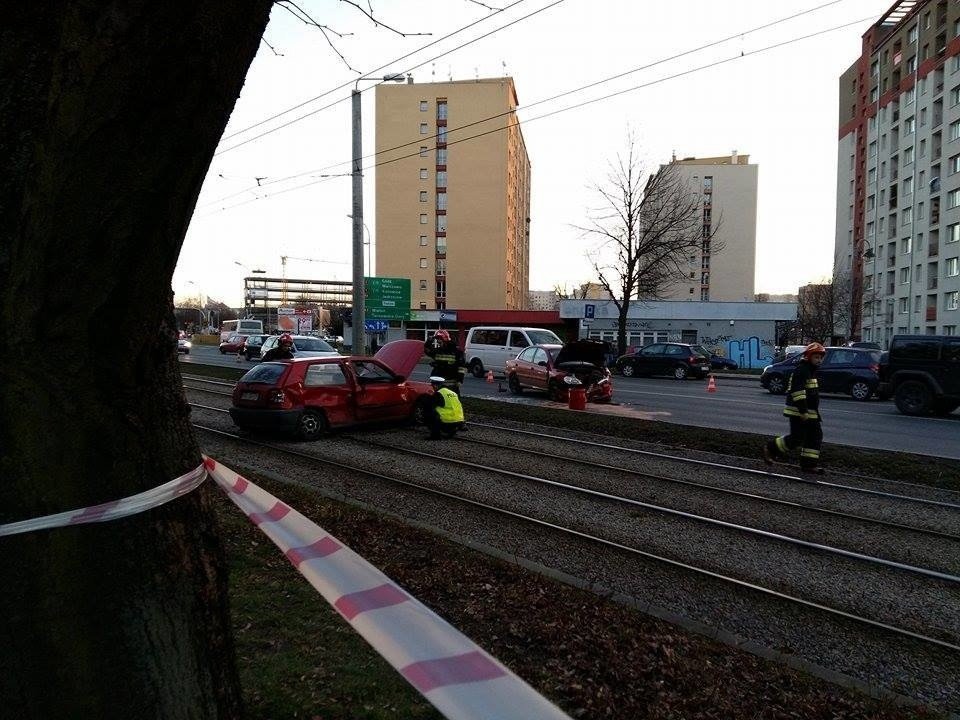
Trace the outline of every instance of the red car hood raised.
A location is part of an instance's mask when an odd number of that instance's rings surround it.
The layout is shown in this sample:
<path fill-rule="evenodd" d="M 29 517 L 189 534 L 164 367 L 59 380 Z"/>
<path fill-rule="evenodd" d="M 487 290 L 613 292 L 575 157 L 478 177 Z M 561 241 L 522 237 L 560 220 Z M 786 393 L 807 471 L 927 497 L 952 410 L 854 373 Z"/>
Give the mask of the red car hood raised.
<path fill-rule="evenodd" d="M 374 357 L 386 365 L 398 375 L 409 377 L 419 361 L 424 356 L 424 342 L 417 340 L 399 340 L 388 343 L 379 349 Z"/>

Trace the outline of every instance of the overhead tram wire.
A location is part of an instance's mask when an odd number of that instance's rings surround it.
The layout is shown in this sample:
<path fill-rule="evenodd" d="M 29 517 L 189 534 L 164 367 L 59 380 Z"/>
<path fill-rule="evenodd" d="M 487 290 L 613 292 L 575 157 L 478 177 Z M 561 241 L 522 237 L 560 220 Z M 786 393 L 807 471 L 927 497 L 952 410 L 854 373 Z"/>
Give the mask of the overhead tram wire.
<path fill-rule="evenodd" d="M 551 3 L 515 20 L 432 57 L 397 73 L 404 74 L 470 45 L 525 20 L 535 16 L 566 1 L 567 0 L 555 0 Z M 314 115 L 349 99 L 349 95 L 322 107 L 299 116 L 271 129 L 216 152 L 214 156 L 220 155 L 248 144 Z M 380 85 L 382 81 L 375 83 L 360 91 L 362 93 Z"/>
<path fill-rule="evenodd" d="M 870 16 L 770 45 L 683 71 L 602 96 L 512 123 L 480 133 L 448 142 L 447 147 L 483 137 L 494 133 L 501 132 L 542 119 L 580 108 L 678 78 L 772 50 L 862 23 L 869 20 L 874 16 Z M 206 217 L 247 204 L 256 200 L 270 198 L 325 182 L 334 178 L 328 177 L 295 186 L 259 197 L 254 198 L 208 213 L 202 217 Z M 365 166 L 362 170 L 366 171 L 384 165 L 419 156 L 418 151 Z M 371 157 L 391 151 L 387 149 L 366 157 Z M 501 114 L 477 122 L 483 122 L 505 115 Z M 409 143 L 398 147 L 405 147 Z"/>
<path fill-rule="evenodd" d="M 709 43 L 616 74 L 526 105 L 522 108 L 526 110 L 611 81 L 672 61 L 775 26 L 839 3 L 845 0 L 831 0 L 824 4 L 739 32 Z M 353 160 L 347 160 L 320 168 L 272 180 L 266 184 L 275 184 L 351 164 Z M 411 141 L 364 156 L 360 160 L 364 160 L 413 145 L 417 145 L 426 140 L 435 139 L 437 134 L 419 137 Z M 508 115 L 515 111 L 511 110 L 449 129 L 447 134 Z M 236 197 L 254 189 L 250 187 L 211 202 L 202 204 L 201 208 Z"/>
<path fill-rule="evenodd" d="M 444 36 L 430 42 L 404 55 L 394 59 L 383 65 L 365 72 L 364 75 L 372 75 L 439 43 L 490 19 L 527 0 L 516 0 L 493 13 L 472 22 Z M 222 137 L 221 141 L 230 139 L 303 107 L 338 90 L 349 87 L 353 81 L 349 81 L 293 106 L 281 111 L 254 124 L 233 132 Z"/>

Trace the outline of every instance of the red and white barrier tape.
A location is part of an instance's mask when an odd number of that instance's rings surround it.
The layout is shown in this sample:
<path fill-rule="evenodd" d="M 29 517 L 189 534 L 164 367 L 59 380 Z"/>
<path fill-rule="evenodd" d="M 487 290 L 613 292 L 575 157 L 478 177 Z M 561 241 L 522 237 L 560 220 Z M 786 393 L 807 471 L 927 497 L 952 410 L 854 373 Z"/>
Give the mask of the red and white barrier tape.
<path fill-rule="evenodd" d="M 308 519 L 262 489 L 205 455 L 206 469 L 228 496 L 279 548 L 304 577 L 345 618 L 358 633 L 447 718 L 454 720 L 547 720 L 569 718 L 480 647 L 394 583 L 387 576 Z"/>
<path fill-rule="evenodd" d="M 7 524 L 0 526 L 0 536 L 13 535 L 26 532 L 56 527 L 112 520 L 145 511 L 159 506 L 190 492 L 200 485 L 208 475 L 203 463 L 196 468 L 179 477 L 153 489 L 125 498 L 89 507 Z"/>

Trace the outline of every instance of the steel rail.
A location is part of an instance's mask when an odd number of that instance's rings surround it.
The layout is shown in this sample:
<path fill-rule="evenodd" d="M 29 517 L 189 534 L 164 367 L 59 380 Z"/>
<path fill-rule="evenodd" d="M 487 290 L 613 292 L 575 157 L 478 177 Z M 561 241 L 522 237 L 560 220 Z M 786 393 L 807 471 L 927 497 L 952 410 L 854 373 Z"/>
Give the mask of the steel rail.
<path fill-rule="evenodd" d="M 629 453 L 710 467 L 794 482 L 798 482 L 906 501 L 960 510 L 960 504 L 864 488 L 821 480 L 807 479 L 785 474 L 730 465 L 634 448 L 627 448 L 622 446 L 525 430 L 481 423 L 470 422 L 469 425 L 486 428 L 500 430 L 510 433 L 527 435 L 613 450 Z"/>
<path fill-rule="evenodd" d="M 656 554 L 489 504 L 360 467 L 250 439 L 218 429 L 192 423 L 197 429 L 245 444 L 266 448 L 276 452 L 323 465 L 336 467 L 436 496 L 442 497 L 498 514 L 510 517 L 553 530 L 656 562 L 752 591 L 756 593 L 839 617 L 953 652 L 960 652 L 960 645 L 955 644 L 903 628 L 789 594 Z"/>
<path fill-rule="evenodd" d="M 714 491 L 725 494 L 838 517 L 932 536 L 953 541 L 960 541 L 960 536 L 946 532 L 899 523 L 886 520 L 839 511 L 749 492 L 735 490 L 714 485 L 641 471 L 577 458 L 524 448 L 519 448 L 473 438 L 457 438 L 462 442 L 472 443 L 500 449 L 506 449 L 530 455 L 549 458 L 599 469 L 618 472 L 637 477 Z"/>

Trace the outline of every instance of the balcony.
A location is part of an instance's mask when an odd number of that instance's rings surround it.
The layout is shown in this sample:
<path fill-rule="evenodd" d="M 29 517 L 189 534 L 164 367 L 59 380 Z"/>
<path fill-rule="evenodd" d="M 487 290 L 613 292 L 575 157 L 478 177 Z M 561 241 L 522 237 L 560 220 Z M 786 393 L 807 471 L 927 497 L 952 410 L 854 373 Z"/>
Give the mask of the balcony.
<path fill-rule="evenodd" d="M 927 307 L 925 316 L 927 322 L 936 322 L 937 316 L 936 307 Z"/>

